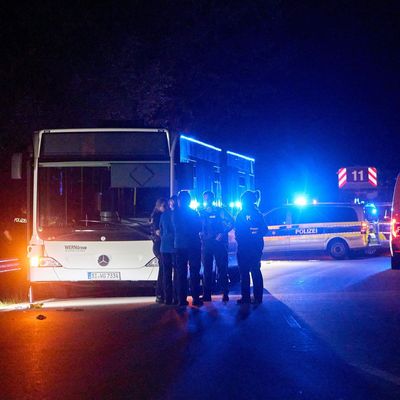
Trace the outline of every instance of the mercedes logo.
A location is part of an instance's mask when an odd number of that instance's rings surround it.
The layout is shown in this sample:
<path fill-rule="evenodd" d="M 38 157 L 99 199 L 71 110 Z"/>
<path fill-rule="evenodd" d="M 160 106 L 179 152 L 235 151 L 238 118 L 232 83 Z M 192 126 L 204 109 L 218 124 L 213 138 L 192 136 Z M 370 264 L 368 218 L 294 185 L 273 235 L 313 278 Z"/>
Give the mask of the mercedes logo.
<path fill-rule="evenodd" d="M 108 256 L 106 255 L 100 255 L 97 260 L 99 265 L 102 266 L 107 266 L 109 264 L 110 260 Z"/>

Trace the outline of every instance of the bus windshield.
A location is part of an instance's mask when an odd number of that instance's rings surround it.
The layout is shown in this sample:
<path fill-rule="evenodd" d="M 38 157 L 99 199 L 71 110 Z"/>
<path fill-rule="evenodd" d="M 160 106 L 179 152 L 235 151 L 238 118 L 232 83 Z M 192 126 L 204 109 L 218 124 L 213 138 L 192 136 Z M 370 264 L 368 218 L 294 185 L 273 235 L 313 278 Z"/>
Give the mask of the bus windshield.
<path fill-rule="evenodd" d="M 113 184 L 112 171 L 112 166 L 68 167 L 40 167 L 38 178 L 38 231 L 41 238 L 45 240 L 145 240 L 149 240 L 149 218 L 155 203 L 159 197 L 166 197 L 170 194 L 168 187 L 123 187 L 120 183 L 117 187 Z"/>
<path fill-rule="evenodd" d="M 105 131 L 87 132 L 81 132 L 59 132 L 43 133 L 41 144 L 39 157 L 41 161 L 86 161 L 90 160 L 99 161 L 120 161 L 124 160 L 129 161 L 169 161 L 169 156 L 168 139 L 165 131 L 144 132 L 136 131 L 121 132 L 115 131 L 109 132 Z"/>

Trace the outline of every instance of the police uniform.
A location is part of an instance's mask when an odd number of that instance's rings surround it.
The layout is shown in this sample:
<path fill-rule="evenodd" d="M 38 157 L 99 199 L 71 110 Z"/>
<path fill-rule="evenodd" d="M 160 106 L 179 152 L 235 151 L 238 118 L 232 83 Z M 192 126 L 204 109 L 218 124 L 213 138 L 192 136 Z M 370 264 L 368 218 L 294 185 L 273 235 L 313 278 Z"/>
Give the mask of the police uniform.
<path fill-rule="evenodd" d="M 228 273 L 228 232 L 233 229 L 233 217 L 221 207 L 211 206 L 203 209 L 200 213 L 202 221 L 202 230 L 201 234 L 202 240 L 202 258 L 204 270 L 204 295 L 203 300 L 207 301 L 211 301 L 211 297 L 213 282 L 213 260 L 215 259 L 221 288 L 224 301 L 228 299 L 229 288 Z"/>
<path fill-rule="evenodd" d="M 178 303 L 177 290 L 176 251 L 174 245 L 174 228 L 172 222 L 172 211 L 167 209 L 161 216 L 159 225 L 160 229 L 161 244 L 160 247 L 163 272 L 163 287 L 165 302 L 167 304 Z"/>
<path fill-rule="evenodd" d="M 178 274 L 178 293 L 180 305 L 187 305 L 187 267 L 189 263 L 190 271 L 190 278 L 191 294 L 193 298 L 193 304 L 200 304 L 199 296 L 200 294 L 200 279 L 201 257 L 201 244 L 199 234 L 201 230 L 201 220 L 199 214 L 194 210 L 188 207 L 177 207 L 172 213 L 172 222 L 174 229 L 174 246 L 176 250 L 176 259 Z"/>
<path fill-rule="evenodd" d="M 252 276 L 254 301 L 261 304 L 263 295 L 263 278 L 260 270 L 262 253 L 264 244 L 263 239 L 267 232 L 267 227 L 262 215 L 254 204 L 253 204 L 240 211 L 236 218 L 235 229 L 236 240 L 238 245 L 237 256 L 241 279 L 241 287 L 242 297 L 241 302 L 246 303 L 250 303 L 250 272 Z"/>
<path fill-rule="evenodd" d="M 151 216 L 151 235 L 153 243 L 153 253 L 158 260 L 159 267 L 159 271 L 156 286 L 156 297 L 158 302 L 163 302 L 165 301 L 163 289 L 163 271 L 161 253 L 160 248 L 161 244 L 161 240 L 159 235 L 155 232 L 160 229 L 159 225 L 162 212 L 156 209 Z"/>

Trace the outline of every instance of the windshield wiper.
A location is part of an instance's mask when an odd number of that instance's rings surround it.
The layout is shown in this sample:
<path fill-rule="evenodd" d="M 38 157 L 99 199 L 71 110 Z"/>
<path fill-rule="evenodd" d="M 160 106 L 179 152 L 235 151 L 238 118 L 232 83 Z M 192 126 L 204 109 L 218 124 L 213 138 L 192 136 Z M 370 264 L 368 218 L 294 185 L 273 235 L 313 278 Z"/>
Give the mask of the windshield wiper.
<path fill-rule="evenodd" d="M 148 237 L 150 233 L 143 232 L 143 228 L 145 228 L 149 227 L 149 223 L 145 223 L 137 221 L 132 222 L 129 220 L 122 220 L 118 222 L 112 221 L 90 220 L 80 220 L 79 222 L 91 223 L 98 224 L 102 224 L 106 227 L 107 226 L 115 228 L 128 228 L 134 230 L 139 233 L 143 235 L 144 237 Z M 85 226 L 88 227 L 88 225 Z"/>

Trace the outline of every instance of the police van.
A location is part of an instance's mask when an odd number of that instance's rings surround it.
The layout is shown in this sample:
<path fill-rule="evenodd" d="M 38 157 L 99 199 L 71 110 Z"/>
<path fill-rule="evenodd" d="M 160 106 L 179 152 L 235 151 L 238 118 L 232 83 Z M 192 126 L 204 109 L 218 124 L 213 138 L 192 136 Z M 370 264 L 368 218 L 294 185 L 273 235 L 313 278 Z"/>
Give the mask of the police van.
<path fill-rule="evenodd" d="M 373 224 L 373 228 L 379 240 L 380 248 L 385 251 L 389 249 L 390 243 L 391 221 L 391 216 L 392 202 L 382 202 L 380 203 L 368 203 L 364 205 L 364 209 L 367 220 L 370 221 L 370 224 Z M 372 253 L 375 248 L 370 248 L 370 250 Z"/>
<path fill-rule="evenodd" d="M 390 239 L 391 261 L 391 265 L 392 269 L 400 269 L 400 175 L 399 173 L 396 183 L 394 191 L 392 207 L 392 211 L 391 230 Z"/>
<path fill-rule="evenodd" d="M 264 253 L 303 251 L 327 251 L 334 259 L 344 259 L 348 257 L 351 251 L 360 250 L 368 252 L 371 248 L 379 247 L 379 241 L 373 226 L 365 217 L 363 206 L 350 204 L 339 204 L 320 203 L 301 206 L 291 204 L 272 210 L 265 215 L 265 220 L 268 227 L 268 233 L 264 240 Z"/>

